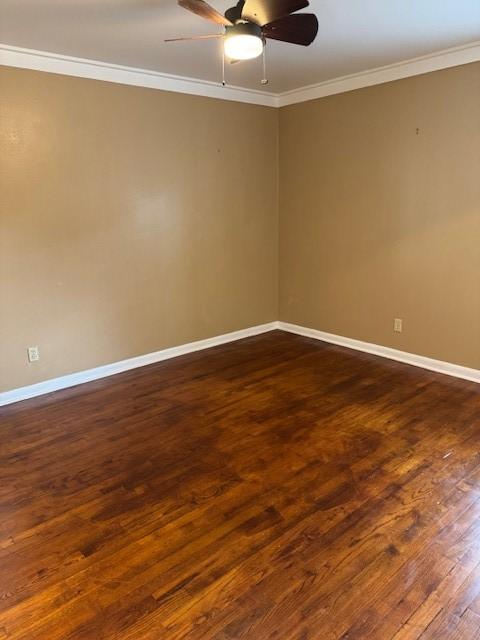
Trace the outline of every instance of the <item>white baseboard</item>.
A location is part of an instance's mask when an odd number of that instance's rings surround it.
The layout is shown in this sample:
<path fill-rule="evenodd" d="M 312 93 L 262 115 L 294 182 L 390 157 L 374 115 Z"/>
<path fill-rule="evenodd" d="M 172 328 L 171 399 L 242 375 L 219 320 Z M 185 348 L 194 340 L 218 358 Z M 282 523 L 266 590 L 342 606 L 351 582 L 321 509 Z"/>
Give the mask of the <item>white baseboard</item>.
<path fill-rule="evenodd" d="M 474 369 L 405 352 L 394 349 L 280 321 L 275 321 L 269 323 L 166 349 L 87 370 L 44 381 L 31 385 L 0 393 L 0 406 L 2 406 L 99 379 L 182 355 L 268 332 L 277 329 L 379 356 L 425 369 L 474 382 L 480 383 L 480 370 Z"/>
<path fill-rule="evenodd" d="M 466 367 L 390 348 L 341 336 L 280 321 L 277 326 L 281 330 L 333 344 L 368 353 L 425 369 L 474 382 L 480 383 L 480 370 Z"/>
<path fill-rule="evenodd" d="M 86 370 L 0 393 L 0 406 L 2 406 L 16 402 L 99 379 L 182 355 L 268 332 L 278 328 L 278 322 L 271 322 L 266 324 L 256 326 L 166 349 Z"/>

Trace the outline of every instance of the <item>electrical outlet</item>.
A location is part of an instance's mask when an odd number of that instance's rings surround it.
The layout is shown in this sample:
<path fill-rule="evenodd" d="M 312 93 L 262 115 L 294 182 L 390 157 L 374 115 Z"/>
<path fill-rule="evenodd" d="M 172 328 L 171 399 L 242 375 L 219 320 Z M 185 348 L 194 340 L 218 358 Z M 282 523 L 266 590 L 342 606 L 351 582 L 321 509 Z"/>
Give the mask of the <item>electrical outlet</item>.
<path fill-rule="evenodd" d="M 395 318 L 394 321 L 394 331 L 400 333 L 402 333 L 403 329 L 403 320 L 399 318 Z"/>
<path fill-rule="evenodd" d="M 27 349 L 28 355 L 28 361 L 31 362 L 35 362 L 39 360 L 40 358 L 39 350 L 38 346 L 32 346 Z"/>

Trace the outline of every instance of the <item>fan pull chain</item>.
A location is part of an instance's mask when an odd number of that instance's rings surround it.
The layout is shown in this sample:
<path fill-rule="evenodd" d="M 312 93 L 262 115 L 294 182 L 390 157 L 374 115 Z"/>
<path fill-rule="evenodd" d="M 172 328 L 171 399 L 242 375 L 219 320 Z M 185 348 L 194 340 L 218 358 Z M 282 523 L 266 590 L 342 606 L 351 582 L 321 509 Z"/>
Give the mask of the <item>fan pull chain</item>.
<path fill-rule="evenodd" d="M 225 51 L 223 45 L 223 41 L 222 43 L 222 86 L 224 87 L 226 86 L 225 73 Z"/>
<path fill-rule="evenodd" d="M 266 43 L 264 43 L 262 56 L 263 68 L 263 77 L 261 81 L 262 86 L 263 85 L 267 85 L 269 81 L 268 82 L 266 71 Z"/>

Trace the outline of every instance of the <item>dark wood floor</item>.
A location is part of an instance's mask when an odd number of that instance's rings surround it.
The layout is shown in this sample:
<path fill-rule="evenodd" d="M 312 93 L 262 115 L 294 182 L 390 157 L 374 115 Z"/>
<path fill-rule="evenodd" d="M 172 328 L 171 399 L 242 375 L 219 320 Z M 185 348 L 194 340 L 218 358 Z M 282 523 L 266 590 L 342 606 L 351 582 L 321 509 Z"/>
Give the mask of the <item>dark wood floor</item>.
<path fill-rule="evenodd" d="M 11 640 L 233 640 L 356 640 L 468 640 L 480 637 L 480 386 L 280 332 L 272 333 L 201 352 L 2 409 L 0 485 L 0 638 Z"/>

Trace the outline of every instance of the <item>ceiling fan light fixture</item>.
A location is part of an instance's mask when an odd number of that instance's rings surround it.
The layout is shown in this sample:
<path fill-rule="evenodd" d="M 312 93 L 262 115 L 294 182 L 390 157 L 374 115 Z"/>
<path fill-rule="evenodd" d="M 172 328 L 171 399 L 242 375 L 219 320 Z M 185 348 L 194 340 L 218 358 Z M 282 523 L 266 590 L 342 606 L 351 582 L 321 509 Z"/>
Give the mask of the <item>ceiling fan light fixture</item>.
<path fill-rule="evenodd" d="M 224 51 L 226 56 L 233 60 L 247 60 L 255 58 L 261 55 L 263 51 L 264 43 L 262 31 L 258 25 L 250 23 L 238 23 L 231 27 L 226 27 L 226 32 L 224 42 Z"/>

